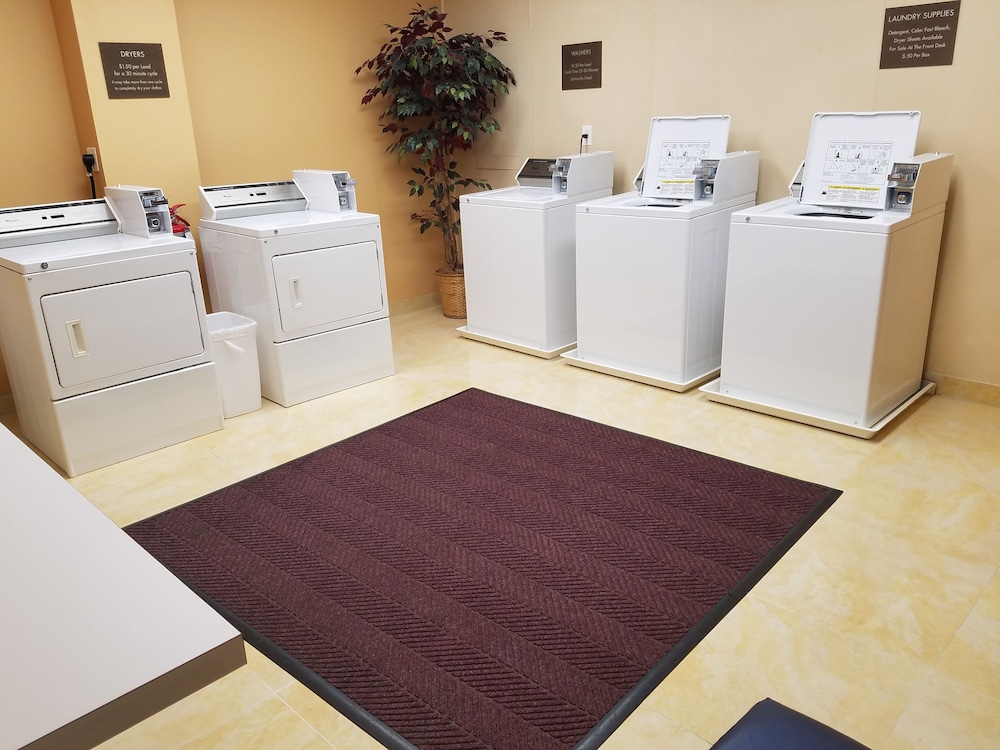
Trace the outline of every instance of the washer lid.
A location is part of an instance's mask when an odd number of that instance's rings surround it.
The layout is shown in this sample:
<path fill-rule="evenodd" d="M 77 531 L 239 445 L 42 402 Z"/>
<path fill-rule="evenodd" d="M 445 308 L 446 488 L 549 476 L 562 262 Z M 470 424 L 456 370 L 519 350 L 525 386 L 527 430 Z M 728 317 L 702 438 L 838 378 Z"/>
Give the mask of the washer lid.
<path fill-rule="evenodd" d="M 565 195 L 553 193 L 552 187 L 514 186 L 510 187 L 487 190 L 461 195 L 460 204 L 469 204 L 499 206 L 514 208 L 522 208 L 543 210 L 573 202 Z"/>
<path fill-rule="evenodd" d="M 666 200 L 652 201 L 642 196 L 639 192 L 632 192 L 613 195 L 577 204 L 576 211 L 579 220 L 579 215 L 626 217 L 643 217 L 669 221 L 687 221 L 700 216 L 733 207 L 728 202 L 718 205 L 708 201 Z"/>
<path fill-rule="evenodd" d="M 695 184 L 694 169 L 699 166 L 702 159 L 721 159 L 727 152 L 730 118 L 727 114 L 718 116 L 654 117 L 651 123 L 643 172 L 642 195 L 646 198 L 678 198 L 690 200 L 694 198 Z"/>
<path fill-rule="evenodd" d="M 800 202 L 807 204 L 885 210 L 888 173 L 894 164 L 913 159 L 920 118 L 919 111 L 895 111 L 860 113 L 817 113 L 813 118 L 806 158 L 803 169 Z"/>

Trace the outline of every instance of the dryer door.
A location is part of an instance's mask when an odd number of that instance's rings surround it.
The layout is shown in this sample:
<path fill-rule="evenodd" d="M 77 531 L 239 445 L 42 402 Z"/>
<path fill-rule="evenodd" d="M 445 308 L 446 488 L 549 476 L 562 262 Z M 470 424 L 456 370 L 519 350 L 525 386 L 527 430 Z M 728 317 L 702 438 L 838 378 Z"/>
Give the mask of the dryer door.
<path fill-rule="evenodd" d="M 282 332 L 286 333 L 305 332 L 309 329 L 330 328 L 380 311 L 384 308 L 383 283 L 377 245 L 372 241 L 363 242 L 275 256 L 271 259 Z"/>
<path fill-rule="evenodd" d="M 65 389 L 75 389 L 86 384 L 103 387 L 176 369 L 180 360 L 202 354 L 205 350 L 192 277 L 186 270 L 172 273 L 46 295 L 41 298 L 41 308 L 60 386 Z"/>

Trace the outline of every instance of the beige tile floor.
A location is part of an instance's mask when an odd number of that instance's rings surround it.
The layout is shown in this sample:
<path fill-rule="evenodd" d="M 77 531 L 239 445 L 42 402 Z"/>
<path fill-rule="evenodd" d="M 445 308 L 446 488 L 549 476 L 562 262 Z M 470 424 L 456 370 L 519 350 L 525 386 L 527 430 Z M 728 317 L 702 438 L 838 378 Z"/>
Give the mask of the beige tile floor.
<path fill-rule="evenodd" d="M 1000 407 L 940 396 L 928 397 L 872 440 L 863 440 L 710 402 L 697 391 L 679 394 L 460 338 L 454 322 L 431 308 L 395 316 L 392 321 L 397 368 L 395 376 L 286 409 L 265 401 L 262 410 L 229 420 L 221 431 L 74 478 L 71 483 L 121 526 L 184 502 L 469 387 L 476 387 L 844 490 L 836 504 L 662 684 L 603 746 L 609 750 L 649 748 L 705 750 L 754 703 L 766 695 L 831 724 L 876 750 L 996 750 L 1000 738 Z M 373 749 L 381 746 L 250 647 L 246 666 L 104 744 L 105 750 L 301 748 Z M 16 431 L 16 419 L 8 415 L 3 420 Z"/>

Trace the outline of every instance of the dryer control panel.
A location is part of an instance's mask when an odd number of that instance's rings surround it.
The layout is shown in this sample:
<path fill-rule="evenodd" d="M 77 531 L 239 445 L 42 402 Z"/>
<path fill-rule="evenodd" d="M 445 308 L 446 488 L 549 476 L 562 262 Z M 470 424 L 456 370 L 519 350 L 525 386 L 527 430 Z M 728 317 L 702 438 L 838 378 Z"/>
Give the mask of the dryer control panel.
<path fill-rule="evenodd" d="M 0 248 L 16 247 L 30 244 L 118 233 L 118 221 L 105 199 L 86 200 L 0 209 Z"/>
<path fill-rule="evenodd" d="M 306 210 L 306 198 L 295 182 L 285 181 L 224 185 L 199 188 L 202 217 L 208 219 L 223 219 Z"/>
<path fill-rule="evenodd" d="M 160 188 L 119 185 L 105 188 L 105 195 L 115 215 L 120 219 L 122 233 L 146 237 L 168 236 L 172 234 L 172 228 L 168 202 Z"/>
<path fill-rule="evenodd" d="M 357 210 L 355 186 L 356 182 L 347 171 L 337 171 L 304 169 L 293 171 L 293 180 L 305 196 L 309 210 L 325 211 L 335 213 Z"/>

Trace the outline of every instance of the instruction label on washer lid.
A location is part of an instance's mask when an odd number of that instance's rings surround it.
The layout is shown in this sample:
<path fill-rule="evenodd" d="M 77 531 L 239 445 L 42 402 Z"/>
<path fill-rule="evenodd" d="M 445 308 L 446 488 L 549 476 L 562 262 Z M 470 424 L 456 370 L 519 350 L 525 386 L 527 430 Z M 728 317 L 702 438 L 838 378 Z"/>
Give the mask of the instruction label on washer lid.
<path fill-rule="evenodd" d="M 802 174 L 800 203 L 811 205 L 854 207 L 880 210 L 884 208 L 888 192 L 888 173 L 894 164 L 912 159 L 920 118 L 920 111 L 820 113 L 814 115 Z"/>
<path fill-rule="evenodd" d="M 655 182 L 657 197 L 690 197 L 694 195 L 695 181 L 694 170 L 700 166 L 702 159 L 708 158 L 712 141 L 674 140 L 665 140 L 661 142 Z"/>
<path fill-rule="evenodd" d="M 846 203 L 879 206 L 892 164 L 892 143 L 872 141 L 832 141 L 828 143 L 822 181 L 821 200 L 839 204 Z"/>

